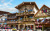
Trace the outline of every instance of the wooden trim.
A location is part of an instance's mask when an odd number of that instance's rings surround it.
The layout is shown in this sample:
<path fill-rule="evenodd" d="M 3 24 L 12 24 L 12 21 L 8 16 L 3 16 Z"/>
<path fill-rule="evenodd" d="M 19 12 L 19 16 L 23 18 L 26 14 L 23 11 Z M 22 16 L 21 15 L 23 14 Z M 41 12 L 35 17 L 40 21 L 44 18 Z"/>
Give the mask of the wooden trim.
<path fill-rule="evenodd" d="M 36 3 L 35 2 L 31 2 L 32 3 L 30 4 L 30 2 L 22 2 L 24 3 L 22 3 L 15 7 L 17 9 L 18 9 L 23 6 L 26 5 L 31 5 L 35 5 L 38 10 L 39 10 L 39 9 Z"/>
<path fill-rule="evenodd" d="M 35 17 L 40 11 L 44 6 L 48 8 L 49 10 L 50 8 L 45 5 L 44 4 L 34 16 Z"/>
<path fill-rule="evenodd" d="M 50 15 L 48 16 L 36 16 L 39 17 L 50 17 Z"/>

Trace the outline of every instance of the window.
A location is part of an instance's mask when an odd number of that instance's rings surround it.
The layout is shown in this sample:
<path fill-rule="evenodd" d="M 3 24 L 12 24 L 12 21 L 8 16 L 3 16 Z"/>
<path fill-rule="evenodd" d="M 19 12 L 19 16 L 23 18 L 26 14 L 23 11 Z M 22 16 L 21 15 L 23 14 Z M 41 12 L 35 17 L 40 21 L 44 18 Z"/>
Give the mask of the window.
<path fill-rule="evenodd" d="M 4 16 L 7 16 L 7 14 L 4 14 Z"/>
<path fill-rule="evenodd" d="M 0 20 L 3 21 L 3 19 Z"/>
<path fill-rule="evenodd" d="M 28 10 L 25 11 L 28 12 Z"/>
<path fill-rule="evenodd" d="M 32 11 L 34 10 L 28 10 L 28 12 Z"/>
<path fill-rule="evenodd" d="M 11 21 L 13 21 L 12 19 Z"/>
<path fill-rule="evenodd" d="M 2 16 L 1 14 L 0 16 Z"/>
<path fill-rule="evenodd" d="M 31 18 L 33 18 L 33 16 L 28 17 Z"/>
<path fill-rule="evenodd" d="M 20 20 L 24 19 L 22 18 L 21 16 Z"/>
<path fill-rule="evenodd" d="M 15 21 L 15 20 L 14 19 L 14 21 Z"/>
<path fill-rule="evenodd" d="M 17 22 L 17 19 L 16 20 Z"/>
<path fill-rule="evenodd" d="M 21 11 L 22 14 L 24 11 Z"/>
<path fill-rule="evenodd" d="M 47 9 L 41 11 L 43 12 L 41 13 L 45 12 L 46 14 L 47 10 Z"/>
<path fill-rule="evenodd" d="M 6 18 L 5 21 L 7 20 Z"/>

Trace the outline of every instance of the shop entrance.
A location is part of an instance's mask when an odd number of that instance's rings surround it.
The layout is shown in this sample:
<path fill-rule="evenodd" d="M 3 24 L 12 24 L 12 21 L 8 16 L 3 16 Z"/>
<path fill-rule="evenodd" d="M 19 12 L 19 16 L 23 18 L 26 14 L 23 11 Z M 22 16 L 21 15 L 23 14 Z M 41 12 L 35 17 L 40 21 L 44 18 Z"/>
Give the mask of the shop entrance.
<path fill-rule="evenodd" d="M 13 28 L 13 25 L 11 25 L 11 28 Z"/>
<path fill-rule="evenodd" d="M 18 29 L 18 25 L 16 25 L 17 31 Z"/>
<path fill-rule="evenodd" d="M 20 29 L 23 29 L 23 25 L 20 25 Z"/>
<path fill-rule="evenodd" d="M 33 25 L 29 25 L 25 26 L 25 29 L 28 30 L 33 30 Z"/>

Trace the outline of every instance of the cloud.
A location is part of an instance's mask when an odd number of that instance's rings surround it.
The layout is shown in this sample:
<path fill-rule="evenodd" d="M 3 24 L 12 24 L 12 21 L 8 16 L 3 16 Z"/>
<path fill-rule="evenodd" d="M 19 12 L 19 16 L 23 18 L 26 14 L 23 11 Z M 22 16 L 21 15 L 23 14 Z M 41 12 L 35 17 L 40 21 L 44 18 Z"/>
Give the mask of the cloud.
<path fill-rule="evenodd" d="M 5 0 L 1 0 L 1 1 L 3 4 Z"/>
<path fill-rule="evenodd" d="M 7 1 L 9 2 L 3 2 L 6 0 L 0 0 L 2 2 L 0 3 L 4 3 L 1 5 L 0 6 L 5 7 L 10 7 L 8 6 L 13 4 L 11 2 L 14 0 Z"/>
<path fill-rule="evenodd" d="M 0 11 L 4 11 L 12 13 L 15 13 L 19 11 L 15 8 L 3 8 L 5 9 L 1 8 L 0 7 Z"/>
<path fill-rule="evenodd" d="M 15 8 L 8 8 L 11 6 L 8 6 L 13 4 L 11 3 L 13 0 L 8 1 L 10 2 L 3 2 L 6 0 L 1 0 L 1 4 L 2 3 L 4 4 L 0 5 L 0 11 L 4 11 L 12 13 L 15 13 L 19 11 Z"/>
<path fill-rule="evenodd" d="M 38 7 L 39 5 L 39 9 L 45 4 L 39 4 Z"/>
<path fill-rule="evenodd" d="M 0 6 L 2 6 L 1 4 Z"/>

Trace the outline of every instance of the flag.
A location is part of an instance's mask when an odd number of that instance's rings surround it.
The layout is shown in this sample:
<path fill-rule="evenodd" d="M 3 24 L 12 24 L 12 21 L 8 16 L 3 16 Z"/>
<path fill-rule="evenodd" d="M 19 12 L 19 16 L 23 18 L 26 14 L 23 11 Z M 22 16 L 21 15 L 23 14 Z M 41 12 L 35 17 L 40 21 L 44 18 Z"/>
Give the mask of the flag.
<path fill-rule="evenodd" d="M 0 20 L 3 21 L 3 19 Z"/>
<path fill-rule="evenodd" d="M 37 21 L 37 19 L 34 20 Z"/>
<path fill-rule="evenodd" d="M 46 20 L 47 20 L 47 19 L 46 18 Z"/>
<path fill-rule="evenodd" d="M 47 9 L 44 11 L 47 12 Z"/>
<path fill-rule="evenodd" d="M 44 20 L 43 18 L 41 22 L 45 22 L 43 21 L 47 18 L 44 17 Z"/>
<path fill-rule="evenodd" d="M 22 20 L 24 18 L 22 17 L 19 19 Z"/>
<path fill-rule="evenodd" d="M 41 22 L 43 22 L 45 20 L 43 19 Z"/>

